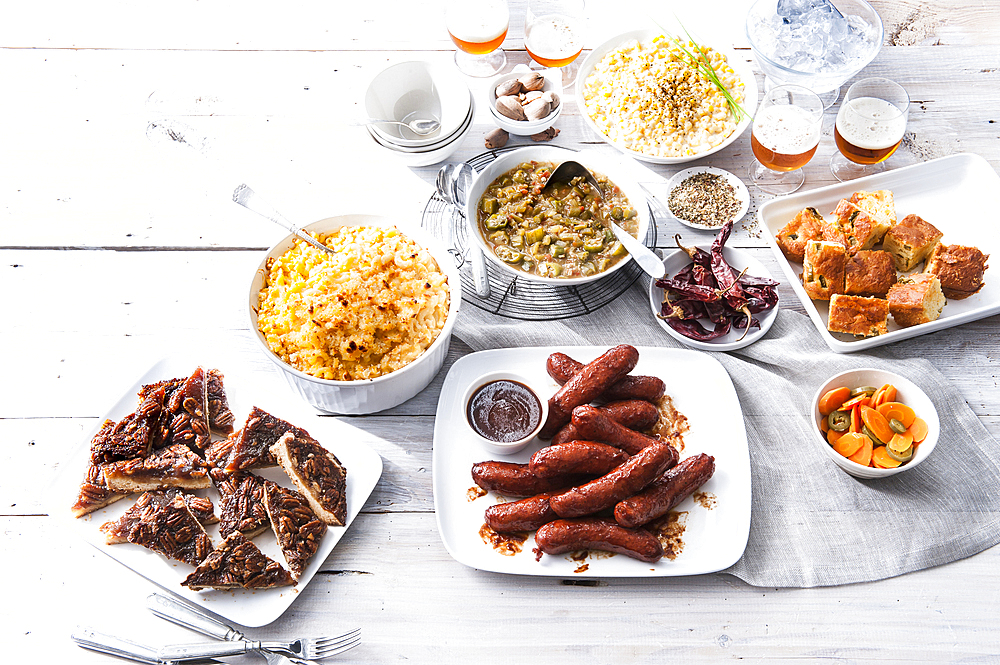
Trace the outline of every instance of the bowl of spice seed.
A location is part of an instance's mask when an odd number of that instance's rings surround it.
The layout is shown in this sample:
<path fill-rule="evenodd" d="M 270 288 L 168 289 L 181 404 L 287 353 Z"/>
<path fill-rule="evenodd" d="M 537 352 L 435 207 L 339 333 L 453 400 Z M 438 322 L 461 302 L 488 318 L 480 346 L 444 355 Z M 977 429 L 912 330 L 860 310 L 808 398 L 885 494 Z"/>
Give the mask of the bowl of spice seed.
<path fill-rule="evenodd" d="M 667 183 L 668 196 L 667 207 L 671 216 L 681 223 L 692 228 L 706 230 L 717 230 L 729 221 L 738 222 L 749 210 L 750 196 L 748 189 L 738 177 L 727 171 L 712 167 L 694 167 L 677 172 Z"/>

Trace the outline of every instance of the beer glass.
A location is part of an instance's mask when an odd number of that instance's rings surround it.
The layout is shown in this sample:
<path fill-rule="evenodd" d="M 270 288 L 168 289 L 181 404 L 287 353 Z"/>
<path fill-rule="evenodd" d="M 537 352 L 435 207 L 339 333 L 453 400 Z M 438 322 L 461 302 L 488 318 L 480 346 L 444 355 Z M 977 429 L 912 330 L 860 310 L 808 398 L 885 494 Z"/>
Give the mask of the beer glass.
<path fill-rule="evenodd" d="M 751 136 L 751 146 L 755 159 L 749 167 L 749 179 L 762 191 L 777 195 L 787 194 L 796 191 L 806 179 L 800 169 L 809 162 L 815 153 L 820 139 L 824 107 L 822 100 L 812 90 L 796 85 L 781 85 L 772 88 L 766 92 L 754 118 Z"/>
<path fill-rule="evenodd" d="M 563 87 L 570 87 L 574 83 L 576 76 L 576 66 L 571 66 L 583 49 L 583 15 L 585 4 L 584 0 L 529 0 L 525 20 L 525 49 L 533 60 L 544 67 L 562 68 Z"/>
<path fill-rule="evenodd" d="M 506 56 L 500 47 L 506 37 L 509 21 L 509 10 L 506 0 L 449 0 L 445 12 L 446 24 L 450 37 L 457 47 L 455 62 L 460 71 L 470 76 L 479 77 L 487 77 L 495 75 L 506 65 Z"/>
<path fill-rule="evenodd" d="M 885 171 L 885 161 L 896 151 L 902 140 L 907 126 L 909 98 L 902 86 L 886 78 L 867 78 L 854 83 L 849 89 L 837 115 L 834 136 L 838 151 L 831 160 L 831 170 L 835 177 L 842 181 Z"/>

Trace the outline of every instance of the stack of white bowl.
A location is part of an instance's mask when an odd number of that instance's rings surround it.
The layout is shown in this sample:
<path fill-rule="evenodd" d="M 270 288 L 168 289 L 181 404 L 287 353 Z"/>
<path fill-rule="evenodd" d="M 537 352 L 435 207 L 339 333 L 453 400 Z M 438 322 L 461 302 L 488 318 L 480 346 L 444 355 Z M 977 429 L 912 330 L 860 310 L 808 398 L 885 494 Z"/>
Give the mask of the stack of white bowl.
<path fill-rule="evenodd" d="M 396 156 L 407 166 L 426 166 L 444 161 L 454 153 L 471 130 L 475 113 L 474 99 L 462 75 L 454 68 L 421 61 L 410 61 L 391 66 L 380 73 L 371 81 L 365 96 L 365 109 L 369 118 L 405 122 L 420 119 L 437 119 L 440 123 L 439 129 L 430 135 L 420 136 L 403 126 L 387 123 L 374 123 L 366 126 L 373 140 Z"/>

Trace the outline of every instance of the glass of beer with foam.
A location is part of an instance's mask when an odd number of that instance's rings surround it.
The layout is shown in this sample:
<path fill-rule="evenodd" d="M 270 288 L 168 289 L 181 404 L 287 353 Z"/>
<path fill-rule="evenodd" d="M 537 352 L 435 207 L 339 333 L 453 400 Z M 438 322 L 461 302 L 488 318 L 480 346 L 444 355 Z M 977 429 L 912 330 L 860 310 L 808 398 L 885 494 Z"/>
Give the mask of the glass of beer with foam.
<path fill-rule="evenodd" d="M 831 160 L 831 172 L 841 181 L 848 180 L 885 171 L 884 163 L 898 148 L 905 133 L 908 117 L 909 98 L 902 86 L 886 78 L 867 78 L 854 83 L 849 89 L 837 115 L 834 136 L 838 151 Z"/>
<path fill-rule="evenodd" d="M 451 38 L 457 47 L 455 62 L 460 71 L 470 76 L 479 77 L 488 77 L 497 74 L 506 64 L 506 56 L 500 47 L 507 34 L 509 22 L 509 10 L 506 0 L 448 0 L 445 11 L 446 25 Z"/>
<path fill-rule="evenodd" d="M 544 67 L 562 68 L 563 87 L 569 87 L 574 84 L 576 76 L 576 67 L 572 65 L 582 51 L 583 43 L 584 0 L 529 0 L 525 18 L 525 49 L 533 60 Z"/>
<path fill-rule="evenodd" d="M 751 136 L 751 146 L 755 159 L 749 167 L 749 178 L 759 189 L 770 194 L 781 195 L 796 191 L 803 184 L 805 177 L 801 170 L 811 159 L 817 150 L 821 134 L 824 109 L 823 101 L 812 90 L 796 85 L 780 85 L 772 88 L 766 92 L 754 118 Z"/>

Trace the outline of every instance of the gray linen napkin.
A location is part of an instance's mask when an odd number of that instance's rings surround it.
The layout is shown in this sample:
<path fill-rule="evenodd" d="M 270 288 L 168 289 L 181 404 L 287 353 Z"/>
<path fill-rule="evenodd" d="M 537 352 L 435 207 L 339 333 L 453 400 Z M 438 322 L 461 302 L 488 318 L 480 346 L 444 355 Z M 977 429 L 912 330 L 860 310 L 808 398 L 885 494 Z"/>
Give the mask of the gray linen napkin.
<path fill-rule="evenodd" d="M 806 315 L 781 309 L 769 333 L 756 343 L 732 353 L 711 353 L 724 365 L 734 383 L 743 410 L 751 459 L 752 481 L 751 527 L 748 545 L 740 561 L 725 571 L 752 585 L 775 587 L 815 587 L 882 579 L 968 557 L 1000 542 L 1000 471 L 1000 446 L 982 425 L 955 388 L 925 359 L 901 357 L 901 351 L 888 347 L 847 355 L 830 352 Z M 937 451 L 911 472 L 875 481 L 855 479 L 824 459 L 811 430 L 811 399 L 821 381 L 839 372 L 858 367 L 882 368 L 901 374 L 922 387 L 935 403 L 942 424 Z M 651 315 L 648 302 L 648 280 L 641 279 L 617 300 L 589 316 L 551 322 L 525 322 L 499 317 L 464 303 L 454 334 L 475 350 L 532 346 L 616 345 L 683 347 L 664 332 Z"/>

